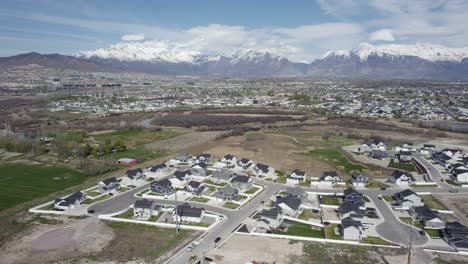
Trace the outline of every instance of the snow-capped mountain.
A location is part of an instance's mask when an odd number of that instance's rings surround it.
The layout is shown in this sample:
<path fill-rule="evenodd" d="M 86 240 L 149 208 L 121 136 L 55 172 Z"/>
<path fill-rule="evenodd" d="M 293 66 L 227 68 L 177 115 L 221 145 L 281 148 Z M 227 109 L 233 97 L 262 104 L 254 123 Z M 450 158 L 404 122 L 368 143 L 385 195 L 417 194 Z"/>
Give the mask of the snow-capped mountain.
<path fill-rule="evenodd" d="M 22 65 L 33 63 L 51 67 L 76 69 L 94 71 L 126 71 L 176 75 L 260 77 L 277 76 L 308 76 L 319 77 L 397 79 L 429 79 L 452 80 L 468 80 L 468 48 L 450 48 L 439 45 L 418 43 L 413 45 L 391 44 L 380 45 L 360 44 L 356 49 L 331 51 L 309 64 L 292 62 L 287 58 L 263 51 L 249 50 L 240 50 L 232 54 L 205 54 L 184 45 L 161 41 L 148 41 L 144 42 L 126 42 L 91 51 L 82 52 L 74 56 L 65 56 L 57 54 L 48 54 L 44 55 L 35 53 L 19 55 L 0 59 L 0 65 Z"/>
<path fill-rule="evenodd" d="M 446 61 L 451 62 L 461 62 L 464 58 L 468 58 L 468 48 L 449 48 L 444 46 L 424 43 L 417 43 L 412 45 L 392 44 L 387 44 L 375 46 L 367 43 L 361 43 L 357 49 L 351 50 L 341 50 L 328 52 L 320 59 L 324 59 L 328 57 L 333 56 L 348 58 L 353 54 L 359 57 L 361 61 L 366 61 L 371 56 L 399 58 L 409 56 L 417 57 L 434 62 Z"/>

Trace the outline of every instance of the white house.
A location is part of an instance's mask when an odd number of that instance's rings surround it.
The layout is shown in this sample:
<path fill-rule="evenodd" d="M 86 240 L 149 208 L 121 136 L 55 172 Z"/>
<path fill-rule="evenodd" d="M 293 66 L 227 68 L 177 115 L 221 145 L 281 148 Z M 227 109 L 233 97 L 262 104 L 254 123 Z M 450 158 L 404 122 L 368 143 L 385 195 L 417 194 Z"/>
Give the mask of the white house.
<path fill-rule="evenodd" d="M 257 176 L 263 178 L 263 177 L 267 178 L 274 177 L 275 175 L 275 170 L 271 167 L 268 165 L 263 164 L 258 162 L 254 168 L 254 170 Z"/>
<path fill-rule="evenodd" d="M 126 186 L 133 185 L 138 185 L 138 182 L 145 179 L 147 177 L 146 176 L 144 172 L 141 168 L 136 168 L 138 169 L 131 169 L 126 171 L 126 174 L 122 179 L 120 183 L 123 185 L 128 185 Z"/>
<path fill-rule="evenodd" d="M 394 194 L 393 196 L 396 205 L 403 209 L 407 209 L 407 210 L 413 207 L 423 206 L 425 204 L 424 203 L 423 199 L 414 192 L 408 189 Z"/>
<path fill-rule="evenodd" d="M 358 221 L 348 218 L 346 218 L 341 220 L 341 228 L 340 230 L 343 236 L 343 239 L 346 240 L 360 241 L 367 236 L 366 235 L 362 223 Z"/>
<path fill-rule="evenodd" d="M 379 142 L 374 142 L 370 144 L 371 149 L 373 150 L 377 150 L 386 151 L 387 147 L 387 144 L 381 141 Z"/>
<path fill-rule="evenodd" d="M 156 207 L 156 213 L 155 210 L 155 204 L 153 201 L 145 199 L 140 199 L 142 200 L 136 200 L 134 204 L 133 209 L 134 214 L 133 218 L 138 219 L 144 220 L 148 220 L 154 214 L 158 214 L 161 209 L 161 205 Z"/>
<path fill-rule="evenodd" d="M 341 178 L 338 176 L 337 172 L 331 171 L 324 171 L 326 172 L 322 172 L 319 178 L 319 183 L 322 184 L 338 184 L 343 182 Z"/>
<path fill-rule="evenodd" d="M 412 184 L 415 180 L 413 176 L 410 173 L 401 171 L 395 170 L 388 180 L 391 183 L 393 183 L 399 186 L 407 186 Z"/>
<path fill-rule="evenodd" d="M 162 163 L 158 164 L 148 168 L 146 172 L 146 175 L 149 177 L 153 178 L 157 178 L 161 176 L 168 171 L 168 167 L 165 163 Z"/>
<path fill-rule="evenodd" d="M 363 187 L 367 186 L 369 181 L 369 177 L 367 173 L 357 171 L 353 171 L 352 174 L 351 182 L 353 185 L 354 186 L 359 187 Z"/>
<path fill-rule="evenodd" d="M 63 211 L 68 211 L 72 209 L 76 206 L 81 204 L 86 198 L 86 194 L 82 192 L 77 192 L 73 194 L 64 198 L 60 198 L 55 200 L 54 203 L 54 208 Z"/>
<path fill-rule="evenodd" d="M 361 153 L 366 153 L 371 151 L 372 149 L 373 148 L 369 145 L 367 144 L 363 144 L 359 146 L 356 150 L 356 152 Z"/>
<path fill-rule="evenodd" d="M 237 163 L 239 167 L 240 166 L 242 169 L 247 170 L 253 170 L 253 169 L 255 166 L 254 162 L 248 159 L 244 158 L 240 159 Z"/>
<path fill-rule="evenodd" d="M 120 184 L 118 180 L 114 177 L 112 177 L 107 179 L 106 179 L 98 183 L 98 188 L 101 194 L 105 193 L 109 193 L 120 188 Z"/>
<path fill-rule="evenodd" d="M 468 170 L 457 168 L 452 171 L 453 178 L 458 182 L 461 183 L 468 183 Z"/>
<path fill-rule="evenodd" d="M 230 154 L 228 154 L 226 155 L 220 159 L 220 163 L 221 162 L 225 164 L 229 167 L 231 168 L 236 166 L 236 161 L 237 163 L 236 157 Z"/>
<path fill-rule="evenodd" d="M 297 185 L 302 182 L 305 182 L 306 180 L 306 175 L 305 171 L 301 171 L 297 169 L 296 168 L 293 172 L 286 177 L 286 184 L 293 185 Z"/>
<path fill-rule="evenodd" d="M 192 207 L 187 203 L 185 203 L 185 204 L 177 206 L 174 212 L 174 221 L 185 222 L 192 222 L 199 223 L 203 220 L 205 213 L 205 209 Z"/>

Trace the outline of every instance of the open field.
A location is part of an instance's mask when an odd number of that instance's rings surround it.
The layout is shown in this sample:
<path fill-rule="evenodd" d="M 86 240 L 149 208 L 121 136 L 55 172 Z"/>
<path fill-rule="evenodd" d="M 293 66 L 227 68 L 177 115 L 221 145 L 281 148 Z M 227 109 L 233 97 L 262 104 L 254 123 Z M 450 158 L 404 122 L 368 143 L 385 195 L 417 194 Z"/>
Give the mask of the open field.
<path fill-rule="evenodd" d="M 76 171 L 61 167 L 56 167 L 40 165 L 31 165 L 19 163 L 0 164 L 0 210 L 2 210 L 13 207 L 18 204 L 59 191 L 63 190 L 67 188 L 81 183 L 86 180 L 86 176 Z"/>
<path fill-rule="evenodd" d="M 454 215 L 457 221 L 458 221 L 465 225 L 468 225 L 468 198 L 466 195 L 460 194 L 446 194 L 442 195 L 438 195 L 438 199 L 439 197 L 448 207 L 454 211 Z"/>
<path fill-rule="evenodd" d="M 420 195 L 420 197 L 424 200 L 424 204 L 429 208 L 431 209 L 442 210 L 446 210 L 447 208 L 440 203 L 434 196 L 430 195 Z"/>
<path fill-rule="evenodd" d="M 95 140 L 103 142 L 108 141 L 114 141 L 118 139 L 122 140 L 126 146 L 136 146 L 170 138 L 178 136 L 184 133 L 180 131 L 168 130 L 164 130 L 156 131 L 158 130 L 140 129 L 126 129 L 124 130 L 116 130 L 111 132 L 103 133 L 90 134 Z"/>
<path fill-rule="evenodd" d="M 317 159 L 326 161 L 331 163 L 335 165 L 335 167 L 339 169 L 344 173 L 348 175 L 350 175 L 352 171 L 362 171 L 366 168 L 365 167 L 361 165 L 352 163 L 345 157 L 343 155 L 339 150 L 331 149 L 316 149 L 318 150 L 313 150 L 309 151 L 309 155 Z"/>

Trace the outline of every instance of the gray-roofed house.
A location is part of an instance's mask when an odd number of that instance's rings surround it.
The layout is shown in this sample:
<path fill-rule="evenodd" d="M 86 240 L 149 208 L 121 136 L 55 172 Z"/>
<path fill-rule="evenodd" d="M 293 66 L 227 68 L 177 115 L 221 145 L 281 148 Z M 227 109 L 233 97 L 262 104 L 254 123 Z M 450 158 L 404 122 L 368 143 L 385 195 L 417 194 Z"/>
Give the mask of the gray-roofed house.
<path fill-rule="evenodd" d="M 414 177 L 409 172 L 405 172 L 397 170 L 396 169 L 388 179 L 389 182 L 401 186 L 407 186 L 411 184 L 415 181 Z"/>
<path fill-rule="evenodd" d="M 203 153 L 201 154 L 197 157 L 197 163 L 204 163 L 211 164 L 213 162 L 213 158 L 212 154 Z"/>
<path fill-rule="evenodd" d="M 396 155 L 400 163 L 407 163 L 411 162 L 412 158 L 412 152 L 410 151 L 406 151 L 400 150 L 397 155 Z"/>
<path fill-rule="evenodd" d="M 187 153 L 177 153 L 174 159 L 177 163 L 187 163 L 185 164 L 191 163 L 193 159 L 192 155 L 191 155 Z"/>
<path fill-rule="evenodd" d="M 298 169 L 296 169 L 288 175 L 286 177 L 286 184 L 294 185 L 298 185 L 299 183 L 307 181 L 306 180 L 306 172 Z"/>
<path fill-rule="evenodd" d="M 341 226 L 340 230 L 344 240 L 347 240 L 360 241 L 367 236 L 366 235 L 362 223 L 353 219 L 349 218 L 342 219 Z"/>
<path fill-rule="evenodd" d="M 168 171 L 168 167 L 165 163 L 162 163 L 158 164 L 148 168 L 146 172 L 147 176 L 150 177 L 155 178 L 162 175 L 163 174 Z"/>
<path fill-rule="evenodd" d="M 363 187 L 367 186 L 369 181 L 369 177 L 367 173 L 357 171 L 353 171 L 351 177 L 351 182 L 353 186 L 359 187 Z"/>
<path fill-rule="evenodd" d="M 265 178 L 272 177 L 274 176 L 275 170 L 271 167 L 268 165 L 260 163 L 257 163 L 254 168 L 254 170 L 257 176 L 262 178 L 265 177 Z"/>
<path fill-rule="evenodd" d="M 343 200 L 346 202 L 356 203 L 363 204 L 364 202 L 364 198 L 363 194 L 359 192 L 352 188 L 348 188 L 344 190 Z"/>
<path fill-rule="evenodd" d="M 281 224 L 283 220 L 282 209 L 278 207 L 274 207 L 276 208 L 268 209 L 264 209 L 259 213 L 260 217 L 257 221 L 256 224 L 256 232 L 264 233 L 268 231 L 269 230 L 278 228 Z"/>
<path fill-rule="evenodd" d="M 279 196 L 276 197 L 276 201 L 273 202 L 272 207 L 280 207 L 282 210 L 283 214 L 292 216 L 296 215 L 299 210 L 302 203 L 301 199 L 299 197 L 292 195 L 287 194 L 287 195 L 283 197 Z"/>
<path fill-rule="evenodd" d="M 164 180 L 155 181 L 151 182 L 150 187 L 151 191 L 158 194 L 163 195 L 169 195 L 175 192 L 175 190 L 173 186 L 171 181 L 167 179 L 162 179 Z"/>
<path fill-rule="evenodd" d="M 435 229 L 439 229 L 444 227 L 445 226 L 445 222 L 444 221 L 440 219 L 437 212 L 432 210 L 425 206 L 416 206 L 410 208 L 409 213 L 414 219 L 423 223 L 425 228 Z"/>
<path fill-rule="evenodd" d="M 60 198 L 55 200 L 54 203 L 54 208 L 63 211 L 68 211 L 72 209 L 76 206 L 81 204 L 86 198 L 87 196 L 85 193 L 81 192 L 77 192 L 64 198 Z"/>
<path fill-rule="evenodd" d="M 238 189 L 241 191 L 249 189 L 253 185 L 253 181 L 251 177 L 246 176 L 242 175 L 236 175 L 231 179 L 231 183 L 233 187 Z"/>
<path fill-rule="evenodd" d="M 136 168 L 138 169 L 130 169 L 126 171 L 126 175 L 125 175 L 120 183 L 124 185 L 136 185 L 140 180 L 144 180 L 146 177 L 145 173 L 144 172 L 141 168 Z"/>
<path fill-rule="evenodd" d="M 215 195 L 215 197 L 223 200 L 230 201 L 234 200 L 238 197 L 239 193 L 239 190 L 233 187 L 229 184 L 221 188 L 219 188 Z"/>
<path fill-rule="evenodd" d="M 229 168 L 235 167 L 236 163 L 236 157 L 230 154 L 228 154 L 226 155 L 220 159 L 220 163 L 221 162 L 225 164 L 229 167 L 231 167 Z"/>
<path fill-rule="evenodd" d="M 208 171 L 208 167 L 207 163 L 199 163 L 192 165 L 192 166 L 190 170 L 193 175 L 202 176 L 206 176 Z"/>
<path fill-rule="evenodd" d="M 369 151 L 368 157 L 372 159 L 381 160 L 382 160 L 388 157 L 388 156 L 387 152 L 381 150 L 375 149 L 370 152 Z"/>
<path fill-rule="evenodd" d="M 98 183 L 98 188 L 101 194 L 113 192 L 111 191 L 116 190 L 119 188 L 120 188 L 120 184 L 118 180 L 114 177 L 110 177 L 112 178 L 108 178 Z"/>
<path fill-rule="evenodd" d="M 152 215 L 153 216 L 155 208 L 155 204 L 153 201 L 145 199 L 140 199 L 135 201 L 133 208 L 134 215 L 133 218 L 137 219 L 146 220 L 150 219 Z M 156 214 L 158 214 L 161 207 L 162 206 L 158 206 L 156 209 Z"/>
<path fill-rule="evenodd" d="M 459 251 L 468 251 L 468 228 L 460 223 L 458 222 L 447 222 L 444 229 L 442 231 L 444 241 L 445 241 L 451 246 L 455 249 Z"/>
<path fill-rule="evenodd" d="M 340 218 L 352 218 L 352 219 L 361 221 L 364 218 L 365 214 L 365 208 L 364 210 L 362 206 L 364 204 L 360 203 L 345 202 L 341 204 L 340 203 L 339 210 Z"/>
<path fill-rule="evenodd" d="M 185 190 L 192 193 L 193 194 L 197 195 L 201 195 L 204 190 L 206 189 L 203 183 L 202 182 L 194 181 L 190 181 L 185 188 Z"/>
<path fill-rule="evenodd" d="M 216 172 L 215 170 L 211 176 L 214 182 L 219 183 L 227 182 L 236 174 L 233 172 L 228 170 L 222 169 L 217 171 Z"/>
<path fill-rule="evenodd" d="M 248 159 L 244 158 L 241 159 L 237 162 L 238 166 L 242 167 L 241 168 L 245 170 L 249 170 L 253 169 L 254 165 L 254 162 Z"/>
<path fill-rule="evenodd" d="M 412 207 L 422 206 L 425 204 L 424 203 L 423 199 L 414 192 L 408 189 L 394 194 L 393 197 L 395 201 L 396 205 L 403 209 L 408 209 L 408 210 Z"/>
<path fill-rule="evenodd" d="M 177 206 L 175 211 L 174 212 L 174 221 L 185 222 L 193 222 L 200 223 L 203 219 L 205 214 L 205 210 L 204 208 L 200 208 L 192 207 L 187 203 L 185 203 L 185 204 Z"/>
<path fill-rule="evenodd" d="M 322 172 L 319 178 L 319 182 L 322 183 L 328 183 L 335 184 L 339 182 L 342 182 L 342 179 L 338 176 L 337 172 L 333 171 L 325 171 L 323 172 Z"/>

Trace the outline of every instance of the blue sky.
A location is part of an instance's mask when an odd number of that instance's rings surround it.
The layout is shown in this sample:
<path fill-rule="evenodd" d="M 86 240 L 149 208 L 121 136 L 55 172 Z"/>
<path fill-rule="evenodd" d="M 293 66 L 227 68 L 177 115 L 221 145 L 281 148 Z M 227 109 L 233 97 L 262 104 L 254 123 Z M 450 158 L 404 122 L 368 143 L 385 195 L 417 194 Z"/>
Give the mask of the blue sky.
<path fill-rule="evenodd" d="M 373 44 L 426 42 L 455 47 L 466 47 L 468 39 L 468 30 L 465 24 L 468 11 L 468 0 L 317 0 L 283 1 L 277 0 L 263 1 L 244 0 L 230 1 L 212 0 L 162 1 L 70 0 L 2 0 L 0 4 L 0 56 L 4 56 L 33 51 L 44 53 L 74 54 L 80 51 L 97 49 L 121 42 L 138 41 L 168 41 L 184 48 L 209 53 L 231 53 L 241 49 L 253 49 L 272 52 L 298 60 L 309 61 L 329 50 L 355 48 L 359 43 L 366 42 Z"/>

